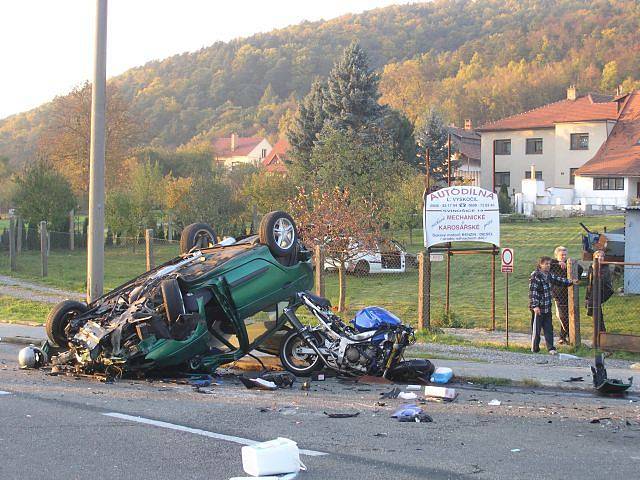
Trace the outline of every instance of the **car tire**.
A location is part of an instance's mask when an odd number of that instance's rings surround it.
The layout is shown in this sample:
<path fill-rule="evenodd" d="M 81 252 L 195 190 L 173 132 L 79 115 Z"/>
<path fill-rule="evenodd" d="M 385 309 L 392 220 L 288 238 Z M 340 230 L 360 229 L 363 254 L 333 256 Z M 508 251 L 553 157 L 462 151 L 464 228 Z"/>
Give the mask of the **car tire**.
<path fill-rule="evenodd" d="M 172 325 L 177 320 L 179 316 L 186 313 L 183 297 L 178 283 L 176 279 L 166 279 L 161 284 L 161 290 L 163 298 L 163 302 L 167 319 L 169 325 Z"/>
<path fill-rule="evenodd" d="M 355 267 L 353 273 L 357 275 L 368 275 L 370 272 L 370 267 L 369 263 L 365 260 L 361 260 L 357 262 Z"/>
<path fill-rule="evenodd" d="M 264 216 L 260 224 L 259 233 L 260 243 L 268 246 L 273 256 L 277 258 L 287 257 L 295 250 L 298 239 L 298 235 L 295 223 L 292 217 L 284 211 L 273 211 Z"/>
<path fill-rule="evenodd" d="M 187 253 L 195 247 L 202 248 L 207 248 L 213 246 L 217 241 L 217 237 L 216 233 L 212 227 L 204 223 L 194 223 L 185 227 L 181 233 L 180 242 L 180 253 L 183 254 Z"/>
<path fill-rule="evenodd" d="M 324 363 L 319 355 L 314 355 L 306 367 L 296 365 L 294 357 L 293 349 L 300 345 L 306 345 L 305 341 L 297 331 L 293 330 L 286 336 L 282 342 L 280 350 L 280 359 L 283 367 L 288 371 L 296 376 L 306 377 L 311 375 L 315 371 L 321 369 Z"/>
<path fill-rule="evenodd" d="M 69 340 L 66 335 L 65 330 L 71 318 L 84 313 L 89 309 L 86 303 L 70 300 L 64 300 L 56 305 L 49 313 L 46 320 L 45 327 L 46 333 L 48 338 L 51 343 L 58 347 L 66 347 Z"/>

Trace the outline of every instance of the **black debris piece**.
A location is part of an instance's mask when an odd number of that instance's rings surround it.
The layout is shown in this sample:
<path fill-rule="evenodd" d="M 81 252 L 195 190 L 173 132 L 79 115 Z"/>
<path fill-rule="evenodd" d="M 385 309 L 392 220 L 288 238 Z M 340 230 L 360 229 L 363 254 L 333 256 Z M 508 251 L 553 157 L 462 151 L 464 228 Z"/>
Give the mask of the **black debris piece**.
<path fill-rule="evenodd" d="M 270 372 L 263 374 L 260 378 L 266 381 L 270 382 L 275 383 L 278 388 L 291 388 L 295 380 L 295 376 L 288 372 Z"/>
<path fill-rule="evenodd" d="M 628 383 L 624 383 L 619 379 L 609 379 L 604 365 L 604 358 L 602 354 L 597 354 L 595 358 L 595 367 L 591 366 L 594 386 L 599 393 L 607 395 L 618 394 L 623 394 L 632 386 L 633 378 L 629 376 Z"/>
<path fill-rule="evenodd" d="M 393 399 L 398 398 L 399 394 L 401 393 L 401 389 L 397 387 L 396 387 L 391 390 L 391 391 L 380 394 L 380 398 L 383 399 Z"/>
<path fill-rule="evenodd" d="M 570 377 L 561 381 L 565 382 L 580 382 L 584 381 L 584 378 L 581 376 L 577 377 Z"/>
<path fill-rule="evenodd" d="M 359 412 L 339 413 L 329 413 L 325 411 L 326 412 L 322 412 L 330 418 L 349 418 L 356 417 L 361 413 Z"/>

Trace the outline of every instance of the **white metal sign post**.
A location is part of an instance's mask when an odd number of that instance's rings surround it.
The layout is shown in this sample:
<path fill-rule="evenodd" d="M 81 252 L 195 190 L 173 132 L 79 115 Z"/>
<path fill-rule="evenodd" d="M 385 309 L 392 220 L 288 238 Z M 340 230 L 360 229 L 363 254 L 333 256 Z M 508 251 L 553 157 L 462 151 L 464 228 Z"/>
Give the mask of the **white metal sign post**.
<path fill-rule="evenodd" d="M 514 252 L 512 248 L 503 248 L 501 252 L 501 270 L 505 275 L 505 311 L 506 345 L 508 348 L 509 342 L 509 297 L 508 282 L 509 274 L 514 272 Z"/>

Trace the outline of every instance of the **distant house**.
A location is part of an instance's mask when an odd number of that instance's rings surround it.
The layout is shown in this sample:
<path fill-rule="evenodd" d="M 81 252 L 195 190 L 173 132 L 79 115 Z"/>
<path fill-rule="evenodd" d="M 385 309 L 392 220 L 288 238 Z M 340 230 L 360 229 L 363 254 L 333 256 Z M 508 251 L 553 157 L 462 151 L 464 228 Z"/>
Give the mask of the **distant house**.
<path fill-rule="evenodd" d="M 291 147 L 289 143 L 286 139 L 283 138 L 278 140 L 271 150 L 267 155 L 262 162 L 262 166 L 266 171 L 274 173 L 281 173 L 283 174 L 287 172 L 287 168 L 285 162 L 288 152 Z"/>
<path fill-rule="evenodd" d="M 268 140 L 262 137 L 240 137 L 234 133 L 229 137 L 219 138 L 215 138 L 212 143 L 215 154 L 215 159 L 219 162 L 223 163 L 226 167 L 231 168 L 243 164 L 250 164 L 258 167 L 272 148 Z"/>
<path fill-rule="evenodd" d="M 522 180 L 530 178 L 531 167 L 535 165 L 536 179 L 545 181 L 546 187 L 573 188 L 575 172 L 590 159 L 605 141 L 613 129 L 621 108 L 621 100 L 606 95 L 592 94 L 577 96 L 575 88 L 571 86 L 567 91 L 567 98 L 529 111 L 486 124 L 477 129 L 481 136 L 481 186 L 490 189 L 504 185 L 520 193 Z"/>
<path fill-rule="evenodd" d="M 626 96 L 616 123 L 607 139 L 594 156 L 575 172 L 575 189 L 577 198 L 585 198 L 588 203 L 599 203 L 607 205 L 627 206 L 635 199 L 640 198 L 640 90 Z"/>
<path fill-rule="evenodd" d="M 458 166 L 453 173 L 454 177 L 463 179 L 467 184 L 480 186 L 481 158 L 481 138 L 479 134 L 473 130 L 472 121 L 466 119 L 464 128 L 460 128 L 453 126 L 447 127 L 447 131 L 451 136 L 452 149 L 455 150 L 455 158 L 458 162 Z"/>
<path fill-rule="evenodd" d="M 578 96 L 574 87 L 568 87 L 566 99 L 484 125 L 477 130 L 481 136 L 481 187 L 498 189 L 505 184 L 515 195 L 517 209 L 526 213 L 545 210 L 606 210 L 627 206 L 640 195 L 640 92 L 613 96 L 592 93 Z"/>

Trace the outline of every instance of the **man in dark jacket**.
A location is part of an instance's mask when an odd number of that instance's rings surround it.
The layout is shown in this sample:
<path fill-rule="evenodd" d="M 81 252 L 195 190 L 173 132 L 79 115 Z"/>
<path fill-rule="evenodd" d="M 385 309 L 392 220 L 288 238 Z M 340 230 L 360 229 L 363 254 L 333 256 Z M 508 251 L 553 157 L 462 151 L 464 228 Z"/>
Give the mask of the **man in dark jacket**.
<path fill-rule="evenodd" d="M 569 343 L 569 319 L 568 296 L 568 286 L 553 284 L 551 293 L 556 305 L 556 312 L 557 316 L 560 321 L 560 337 L 558 343 L 563 344 Z M 567 276 L 567 249 L 563 246 L 558 246 L 554 251 L 554 258 L 551 262 L 550 272 L 556 276 L 566 278 Z M 581 276 L 583 271 L 582 267 L 578 263 L 578 280 Z"/>
<path fill-rule="evenodd" d="M 594 316 L 594 309 L 596 309 L 597 307 L 600 320 L 599 325 L 599 330 L 606 333 L 606 329 L 603 317 L 603 313 L 602 304 L 606 302 L 614 293 L 610 268 L 607 264 L 604 265 L 600 264 L 600 277 L 599 281 L 601 290 L 600 301 L 599 305 L 594 305 L 593 290 L 595 278 L 592 264 L 589 268 L 585 300 L 588 316 Z M 593 253 L 594 259 L 597 258 L 602 261 L 605 257 L 604 251 L 600 250 Z"/>
<path fill-rule="evenodd" d="M 551 284 L 568 286 L 578 282 L 574 281 L 550 273 L 551 262 L 552 260 L 549 256 L 544 256 L 539 259 L 537 269 L 530 275 L 529 290 L 529 307 L 532 313 L 532 352 L 539 352 L 540 332 L 544 330 L 545 342 L 548 350 L 550 354 L 558 353 L 553 342 L 553 330 L 551 308 L 552 299 L 551 290 Z"/>

